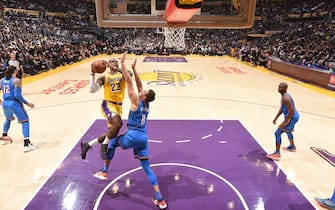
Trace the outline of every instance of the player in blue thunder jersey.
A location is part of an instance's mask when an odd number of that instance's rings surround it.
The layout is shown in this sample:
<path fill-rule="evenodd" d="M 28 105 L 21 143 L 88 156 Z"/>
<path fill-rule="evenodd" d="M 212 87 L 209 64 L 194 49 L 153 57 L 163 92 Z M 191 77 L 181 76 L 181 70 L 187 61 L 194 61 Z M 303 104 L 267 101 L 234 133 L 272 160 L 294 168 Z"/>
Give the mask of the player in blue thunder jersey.
<path fill-rule="evenodd" d="M 109 68 L 109 72 L 105 73 L 104 75 L 100 76 L 95 80 L 95 65 L 92 64 L 91 69 L 91 73 L 89 87 L 90 92 L 93 93 L 97 92 L 102 87 L 104 91 L 104 96 L 103 100 L 101 104 L 101 110 L 102 114 L 106 120 L 108 129 L 107 132 L 94 139 L 87 142 L 81 142 L 81 155 L 82 159 L 86 159 L 86 155 L 90 148 L 94 145 L 99 143 L 101 144 L 100 153 L 102 159 L 107 160 L 107 150 L 108 144 L 110 139 L 114 138 L 118 135 L 119 131 L 122 126 L 122 121 L 121 117 L 122 113 L 122 103 L 123 103 L 126 86 L 123 76 L 118 67 L 118 62 L 115 58 L 111 58 L 108 62 L 104 61 L 97 61 L 105 64 Z"/>
<path fill-rule="evenodd" d="M 276 148 L 275 152 L 273 154 L 269 154 L 266 156 L 270 159 L 274 160 L 279 161 L 281 157 L 280 151 L 281 141 L 282 143 L 281 134 L 285 132 L 291 144 L 287 147 L 283 148 L 284 149 L 291 152 L 296 152 L 296 147 L 294 143 L 294 137 L 292 133 L 294 130 L 295 124 L 298 122 L 299 118 L 299 114 L 297 110 L 296 109 L 294 101 L 291 95 L 287 93 L 287 89 L 288 87 L 287 83 L 283 82 L 281 82 L 278 87 L 278 92 L 282 95 L 281 100 L 281 106 L 278 112 L 273 121 L 274 124 L 276 124 L 276 121 L 281 114 L 285 115 L 284 116 L 284 121 L 280 124 L 275 132 Z"/>
<path fill-rule="evenodd" d="M 148 137 L 146 127 L 149 110 L 149 103 L 155 99 L 155 92 L 152 90 L 143 90 L 142 83 L 138 74 L 135 67 L 136 65 L 136 59 L 132 66 L 138 91 L 138 95 L 135 91 L 129 73 L 126 69 L 125 63 L 126 57 L 126 53 L 124 53 L 121 60 L 122 68 L 122 73 L 125 79 L 127 87 L 128 94 L 130 101 L 130 108 L 128 121 L 127 125 L 128 129 L 126 133 L 111 140 L 109 144 L 108 154 L 108 158 L 112 161 L 116 147 L 120 147 L 123 149 L 128 149 L 132 148 L 134 152 L 134 157 L 139 159 L 142 167 L 147 176 L 150 183 L 153 187 L 155 194 L 154 198 L 152 200 L 153 204 L 157 206 L 161 209 L 167 208 L 167 203 L 163 198 L 160 191 L 156 175 L 150 166 L 149 160 L 148 143 Z M 108 165 L 105 165 L 102 171 L 103 171 L 108 169 Z"/>
<path fill-rule="evenodd" d="M 3 124 L 3 136 L 7 136 L 11 123 L 11 121 L 15 119 L 14 114 L 18 121 L 22 126 L 22 132 L 24 139 L 24 144 L 23 151 L 28 152 L 36 149 L 38 147 L 32 144 L 29 139 L 30 137 L 30 127 L 28 114 L 24 108 L 24 104 L 31 108 L 34 108 L 34 104 L 27 101 L 22 95 L 22 86 L 20 78 L 16 78 L 17 69 L 13 66 L 9 66 L 5 72 L 5 77 L 1 79 L 1 87 L 3 98 L 2 104 L 5 120 Z"/>
<path fill-rule="evenodd" d="M 145 103 L 145 102 L 140 100 L 136 111 L 131 111 L 129 112 L 128 121 L 127 126 L 128 124 L 128 128 L 130 128 L 138 130 L 146 130 L 146 123 L 149 111 L 149 103 Z"/>

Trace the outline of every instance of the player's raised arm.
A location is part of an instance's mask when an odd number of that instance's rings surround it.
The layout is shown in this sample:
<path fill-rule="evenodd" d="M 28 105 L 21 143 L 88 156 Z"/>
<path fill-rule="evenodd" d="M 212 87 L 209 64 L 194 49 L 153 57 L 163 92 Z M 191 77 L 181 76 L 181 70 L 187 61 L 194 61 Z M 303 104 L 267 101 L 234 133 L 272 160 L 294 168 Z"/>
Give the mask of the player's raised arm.
<path fill-rule="evenodd" d="M 131 105 L 130 109 L 133 111 L 135 111 L 137 108 L 139 101 L 138 95 L 135 92 L 132 82 L 131 77 L 126 67 L 125 63 L 127 52 L 122 53 L 121 64 L 122 73 L 127 85 L 128 95 L 130 99 L 131 103 Z"/>
<path fill-rule="evenodd" d="M 95 70 L 97 67 L 97 62 L 105 62 L 98 60 L 100 61 L 93 62 L 91 65 L 91 71 L 89 83 L 89 89 L 90 93 L 94 93 L 98 91 L 102 86 L 104 82 L 104 76 L 100 76 L 95 82 L 95 74 L 96 70 Z"/>
<path fill-rule="evenodd" d="M 141 81 L 136 68 L 137 59 L 135 59 L 132 65 L 132 70 L 133 70 L 136 83 L 138 91 L 139 94 L 143 89 L 142 82 L 143 81 Z"/>

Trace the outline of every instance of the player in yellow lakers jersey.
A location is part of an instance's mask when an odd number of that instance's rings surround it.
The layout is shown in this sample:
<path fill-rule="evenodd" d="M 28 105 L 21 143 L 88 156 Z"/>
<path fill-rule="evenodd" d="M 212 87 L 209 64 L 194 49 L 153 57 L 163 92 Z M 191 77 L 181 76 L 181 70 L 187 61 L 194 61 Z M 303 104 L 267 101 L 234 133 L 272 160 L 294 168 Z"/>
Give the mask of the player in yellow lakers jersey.
<path fill-rule="evenodd" d="M 122 125 L 121 114 L 122 116 L 122 103 L 123 103 L 126 85 L 120 69 L 118 67 L 118 61 L 113 58 L 107 62 L 102 60 L 109 70 L 109 71 L 95 80 L 94 65 L 92 65 L 89 87 L 91 93 L 96 93 L 102 86 L 104 90 L 104 97 L 101 106 L 101 111 L 107 122 L 108 129 L 107 133 L 104 134 L 99 137 L 88 142 L 81 142 L 81 155 L 82 159 L 86 159 L 86 154 L 93 145 L 98 143 L 102 144 L 101 147 L 100 152 L 102 159 L 107 160 L 107 150 L 109 139 L 116 137 Z"/>

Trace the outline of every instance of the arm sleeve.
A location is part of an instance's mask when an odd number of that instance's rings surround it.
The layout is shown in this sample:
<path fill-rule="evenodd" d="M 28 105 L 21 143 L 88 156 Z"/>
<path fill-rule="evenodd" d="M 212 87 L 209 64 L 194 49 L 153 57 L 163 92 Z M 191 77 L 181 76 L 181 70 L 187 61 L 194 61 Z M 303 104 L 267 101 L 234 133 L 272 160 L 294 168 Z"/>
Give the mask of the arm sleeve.
<path fill-rule="evenodd" d="M 22 88 L 20 87 L 15 87 L 14 90 L 14 95 L 17 100 L 24 104 L 25 104 L 29 103 L 23 98 L 22 93 Z"/>
<path fill-rule="evenodd" d="M 90 79 L 89 85 L 89 89 L 90 93 L 93 93 L 99 90 L 101 86 L 98 82 L 95 82 L 95 75 L 93 74 L 91 74 Z"/>

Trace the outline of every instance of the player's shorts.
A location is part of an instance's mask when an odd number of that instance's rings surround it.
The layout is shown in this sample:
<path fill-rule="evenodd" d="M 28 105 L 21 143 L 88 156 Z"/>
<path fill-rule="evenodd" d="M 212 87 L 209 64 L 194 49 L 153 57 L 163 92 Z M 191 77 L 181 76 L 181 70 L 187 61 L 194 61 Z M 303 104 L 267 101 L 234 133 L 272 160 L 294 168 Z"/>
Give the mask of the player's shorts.
<path fill-rule="evenodd" d="M 295 125 L 299 120 L 299 115 L 298 115 L 294 117 L 293 117 L 287 126 L 286 126 L 281 130 L 286 131 L 287 131 L 289 132 L 294 130 Z"/>
<path fill-rule="evenodd" d="M 11 121 L 15 119 L 14 115 L 15 115 L 19 123 L 21 123 L 29 121 L 29 118 L 27 113 L 25 109 L 24 108 L 23 104 L 15 100 L 5 100 L 2 102 L 3 110 L 4 114 L 6 119 Z"/>
<path fill-rule="evenodd" d="M 101 106 L 101 112 L 103 116 L 104 116 L 107 121 L 107 126 L 110 127 L 111 127 L 111 124 L 109 122 L 111 118 L 117 115 L 123 116 L 122 115 L 122 103 L 117 103 L 109 101 L 103 100 Z"/>
<path fill-rule="evenodd" d="M 146 132 L 144 131 L 139 130 L 129 129 L 126 133 L 118 138 L 118 142 L 120 145 L 122 149 L 126 149 L 133 148 L 134 156 L 135 158 L 142 159 L 149 159 L 148 142 L 148 137 Z"/>

